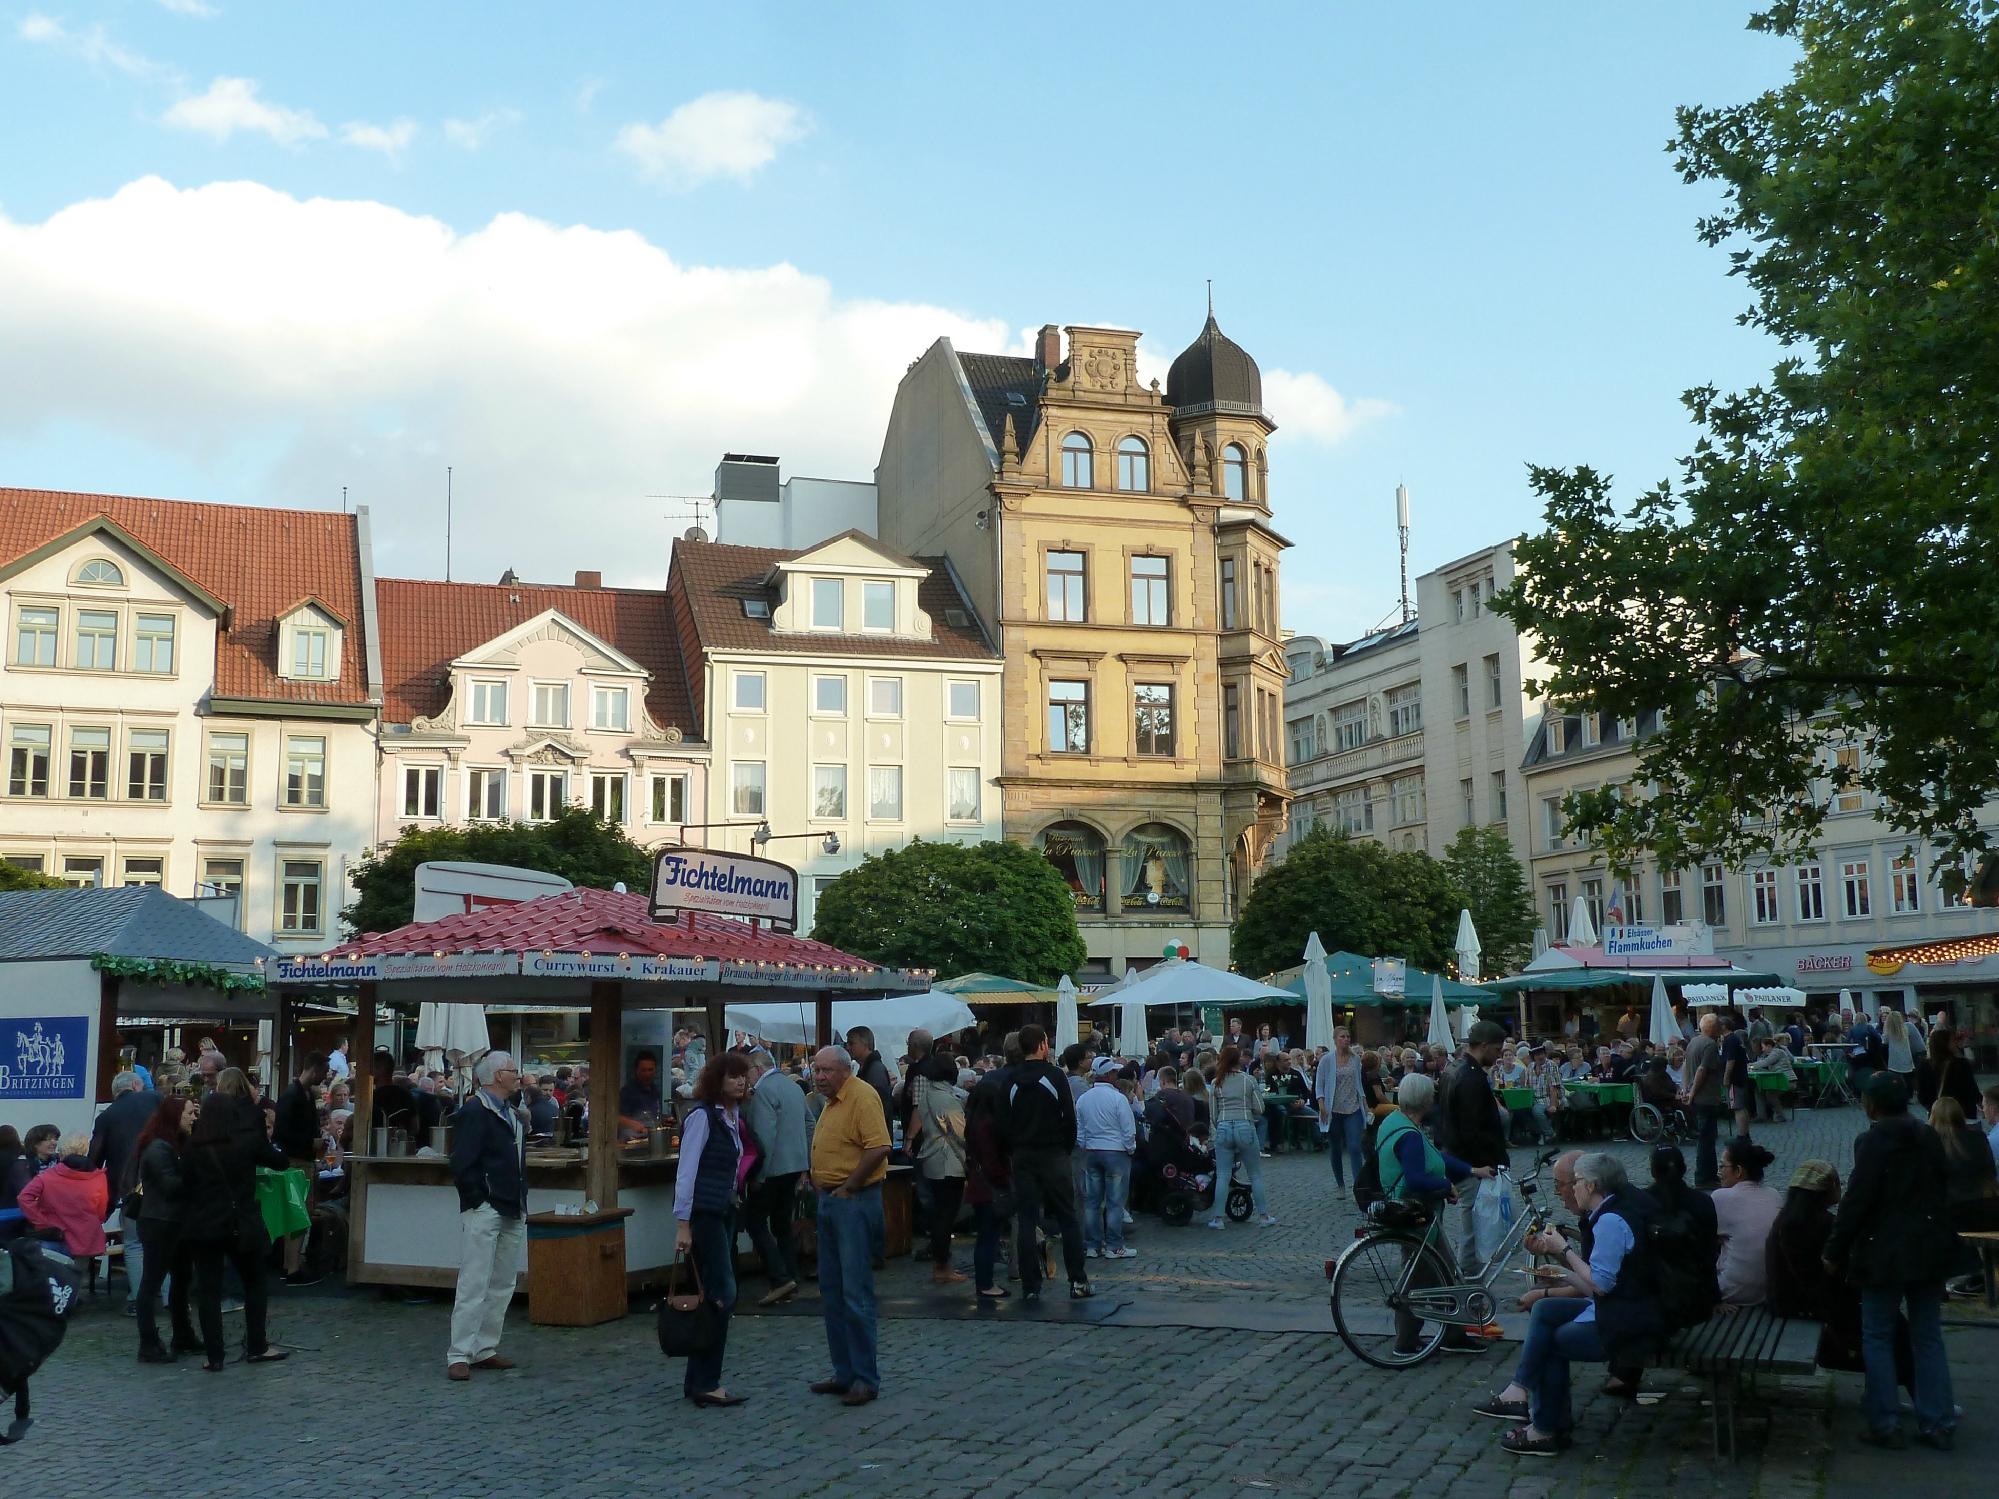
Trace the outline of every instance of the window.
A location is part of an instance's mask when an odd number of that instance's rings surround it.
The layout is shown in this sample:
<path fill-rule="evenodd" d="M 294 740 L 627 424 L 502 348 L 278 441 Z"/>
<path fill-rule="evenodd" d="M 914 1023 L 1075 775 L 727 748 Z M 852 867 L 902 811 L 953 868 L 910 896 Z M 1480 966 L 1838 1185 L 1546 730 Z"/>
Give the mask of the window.
<path fill-rule="evenodd" d="M 687 822 L 688 778 L 680 774 L 655 774 L 650 777 L 649 790 L 649 813 L 651 822 L 661 824 L 681 824 Z"/>
<path fill-rule="evenodd" d="M 952 767 L 947 770 L 947 820 L 954 822 L 978 822 L 982 816 L 982 778 L 978 768 Z"/>
<path fill-rule="evenodd" d="M 1494 771 L 1489 773 L 1489 806 L 1490 820 L 1496 823 L 1506 821 L 1508 814 L 1508 806 L 1506 776 L 1504 771 Z"/>
<path fill-rule="evenodd" d="M 628 732 L 630 723 L 629 708 L 629 689 L 622 687 L 592 686 L 592 728 L 599 731 L 614 732 Z"/>
<path fill-rule="evenodd" d="M 741 600 L 743 613 L 746 618 L 765 620 L 770 619 L 770 602 L 767 598 L 753 597 Z"/>
<path fill-rule="evenodd" d="M 45 857 L 39 854 L 8 854 L 0 857 L 0 864 L 37 873 L 45 873 Z"/>
<path fill-rule="evenodd" d="M 1644 925 L 1644 905 L 1639 873 L 1634 870 L 1631 886 L 1624 892 L 1625 904 L 1625 920 L 1628 925 Z"/>
<path fill-rule="evenodd" d="M 1760 926 L 1776 925 L 1781 921 L 1777 871 L 1770 869 L 1759 869 L 1752 872 L 1750 879 L 1752 924 Z"/>
<path fill-rule="evenodd" d="M 1087 601 L 1084 553 L 1070 551 L 1051 551 L 1046 554 L 1047 616 L 1051 620 L 1081 622 L 1087 619 Z"/>
<path fill-rule="evenodd" d="M 888 581 L 864 581 L 863 586 L 863 630 L 871 632 L 892 632 L 895 627 L 895 583 Z"/>
<path fill-rule="evenodd" d="M 128 732 L 128 798 L 132 800 L 167 801 L 169 732 L 165 730 L 135 729 Z"/>
<path fill-rule="evenodd" d="M 1917 862 L 1914 854 L 1905 854 L 1892 859 L 1891 867 L 1892 910 L 1894 914 L 1911 914 L 1919 911 L 1921 902 Z"/>
<path fill-rule="evenodd" d="M 1590 917 L 1593 928 L 1600 933 L 1605 925 L 1603 880 L 1599 877 L 1591 877 L 1581 880 L 1580 893 Z"/>
<path fill-rule="evenodd" d="M 1497 710 L 1503 705 L 1503 676 L 1500 656 L 1496 654 L 1485 656 L 1484 662 L 1488 691 L 1488 710 Z"/>
<path fill-rule="evenodd" d="M 1594 711 L 1586 711 L 1581 714 L 1579 722 L 1580 734 L 1579 742 L 1581 747 L 1590 748 L 1598 746 L 1600 742 L 1600 718 Z"/>
<path fill-rule="evenodd" d="M 1664 925 L 1678 925 L 1684 923 L 1684 907 L 1681 872 L 1677 870 L 1662 870 L 1660 874 L 1661 920 Z"/>
<path fill-rule="evenodd" d="M 1242 754 L 1240 691 L 1238 685 L 1228 684 L 1223 689 L 1224 745 L 1225 758 L 1240 758 Z"/>
<path fill-rule="evenodd" d="M 814 676 L 813 681 L 813 713 L 844 716 L 847 711 L 847 679 L 843 676 Z"/>
<path fill-rule="evenodd" d="M 567 805 L 567 772 L 562 770 L 530 769 L 528 777 L 528 820 L 538 822 L 554 821 Z"/>
<path fill-rule="evenodd" d="M 1565 836 L 1566 821 L 1560 794 L 1542 798 L 1544 842 L 1549 851 L 1559 851 L 1567 846 Z"/>
<path fill-rule="evenodd" d="M 99 727 L 72 728 L 69 762 L 68 793 L 70 798 L 100 800 L 109 799 L 109 765 L 111 738 L 111 729 Z"/>
<path fill-rule="evenodd" d="M 1727 926 L 1724 873 L 1723 866 L 1717 863 L 1703 865 L 1702 881 L 1703 920 L 1709 926 L 1719 928 Z"/>
<path fill-rule="evenodd" d="M 1465 606 L 1465 594 L 1463 589 L 1453 589 L 1451 593 L 1453 604 L 1454 623 L 1463 623 L 1466 617 Z"/>
<path fill-rule="evenodd" d="M 1548 911 L 1548 926 L 1552 942 L 1559 944 L 1567 941 L 1569 910 L 1566 883 L 1556 882 L 1547 886 Z"/>
<path fill-rule="evenodd" d="M 1460 781 L 1463 825 L 1470 826 L 1475 823 L 1475 804 L 1474 781 L 1467 778 Z"/>
<path fill-rule="evenodd" d="M 1567 731 L 1567 720 L 1558 713 L 1551 713 L 1546 716 L 1547 734 L 1547 752 L 1551 755 L 1559 755 L 1564 752 L 1568 736 Z"/>
<path fill-rule="evenodd" d="M 248 763 L 249 736 L 245 733 L 217 733 L 208 735 L 206 777 L 204 799 L 209 803 L 240 806 L 247 805 Z"/>
<path fill-rule="evenodd" d="M 1862 919 L 1871 916 L 1870 865 L 1869 860 L 1842 861 L 1841 870 L 1844 915 L 1849 919 Z"/>
<path fill-rule="evenodd" d="M 283 806 L 297 808 L 324 808 L 326 804 L 326 742 L 323 737 L 287 736 Z"/>
<path fill-rule="evenodd" d="M 839 630 L 844 627 L 844 585 L 841 579 L 816 577 L 810 580 L 810 620 L 812 629 Z"/>
<path fill-rule="evenodd" d="M 47 797 L 50 793 L 52 746 L 52 728 L 48 725 L 16 723 L 12 724 L 9 740 L 7 795 L 18 797 Z"/>
<path fill-rule="evenodd" d="M 1135 754 L 1169 756 L 1174 753 L 1175 737 L 1174 708 L 1174 689 L 1171 685 L 1141 683 L 1134 686 L 1134 734 Z"/>
<path fill-rule="evenodd" d="M 1397 737 L 1418 732 L 1421 727 L 1420 684 L 1408 684 L 1389 690 L 1385 696 L 1389 737 Z"/>
<path fill-rule="evenodd" d="M 241 899 L 245 868 L 245 860 L 238 858 L 208 858 L 203 861 L 201 882 L 195 894 L 202 895 L 234 897 L 238 902 L 238 923 L 241 919 Z"/>
<path fill-rule="evenodd" d="M 1367 737 L 1367 708 L 1364 699 L 1337 706 L 1332 712 L 1332 746 L 1335 753 L 1345 752 L 1362 747 Z"/>
<path fill-rule="evenodd" d="M 1817 862 L 1799 865 L 1795 870 L 1797 897 L 1798 920 L 1802 922 L 1825 921 L 1822 869 Z"/>
<path fill-rule="evenodd" d="M 1164 626 L 1170 623 L 1169 584 L 1169 560 L 1162 557 L 1133 557 L 1131 561 L 1131 624 Z"/>
<path fill-rule="evenodd" d="M 980 683 L 975 680 L 952 680 L 947 683 L 946 704 L 947 718 L 956 721 L 978 721 L 981 709 Z"/>
<path fill-rule="evenodd" d="M 1102 911 L 1105 903 L 1105 845 L 1101 836 L 1086 824 L 1060 821 L 1040 834 L 1039 845 L 1042 853 L 1063 877 L 1079 910 Z"/>
<path fill-rule="evenodd" d="M 1848 745 L 1837 748 L 1834 755 L 1836 784 L 1833 800 L 1833 811 L 1841 813 L 1859 813 L 1864 808 L 1864 793 L 1857 780 L 1861 770 L 1861 752 L 1858 746 Z"/>
<path fill-rule="evenodd" d="M 1419 775 L 1397 777 L 1390 784 L 1392 826 L 1402 826 L 1422 821 L 1425 815 L 1423 778 Z"/>
<path fill-rule="evenodd" d="M 508 721 L 508 684 L 503 680 L 480 680 L 469 682 L 470 696 L 469 724 L 486 726 L 504 726 Z"/>
<path fill-rule="evenodd" d="M 52 667 L 56 665 L 59 612 L 56 608 L 24 607 L 18 613 L 15 659 L 16 665 L 27 666 Z"/>
<path fill-rule="evenodd" d="M 763 817 L 765 809 L 765 763 L 758 761 L 738 761 L 731 764 L 731 788 L 730 815 L 740 817 Z"/>
<path fill-rule="evenodd" d="M 1226 498 L 1241 501 L 1247 499 L 1248 483 L 1248 463 L 1246 451 L 1238 444 L 1231 443 L 1224 447 L 1222 458 L 1223 480 L 1223 491 Z"/>
<path fill-rule="evenodd" d="M 1291 764 L 1298 765 L 1316 756 L 1318 752 L 1316 736 L 1316 717 L 1290 721 L 1288 725 Z"/>
<path fill-rule="evenodd" d="M 1142 492 L 1149 490 L 1149 450 L 1146 443 L 1138 436 L 1125 436 L 1118 444 L 1116 460 L 1116 487 L 1121 490 Z"/>
<path fill-rule="evenodd" d="M 869 697 L 868 711 L 870 717 L 883 718 L 899 718 L 902 714 L 902 679 L 898 677 L 872 677 L 868 679 Z"/>
<path fill-rule="evenodd" d="M 536 727 L 567 728 L 570 722 L 569 709 L 570 684 L 566 683 L 535 682 L 531 686 L 531 725 Z"/>
<path fill-rule="evenodd" d="M 118 615 L 114 610 L 79 610 L 77 616 L 76 641 L 73 665 L 78 670 L 115 670 Z"/>
<path fill-rule="evenodd" d="M 156 856 L 126 857 L 121 862 L 121 884 L 126 887 L 158 886 L 163 884 L 164 868 L 164 858 Z"/>
<path fill-rule="evenodd" d="M 124 584 L 122 572 L 115 564 L 105 559 L 93 559 L 84 563 L 77 571 L 74 580 L 77 584 L 88 586 L 103 586 L 118 587 Z"/>
<path fill-rule="evenodd" d="M 103 886 L 105 861 L 102 857 L 86 856 L 72 856 L 64 858 L 61 878 L 65 884 L 82 888 L 98 888 Z"/>
<path fill-rule="evenodd" d="M 1070 432 L 1061 442 L 1061 486 L 1086 489 L 1094 487 L 1093 474 L 1093 450 L 1089 438 L 1080 432 Z"/>
<path fill-rule="evenodd" d="M 319 861 L 286 859 L 281 862 L 281 894 L 279 931 L 284 934 L 301 935 L 319 934 L 322 929 L 322 906 L 323 866 Z"/>
<path fill-rule="evenodd" d="M 869 766 L 868 771 L 869 805 L 867 814 L 870 820 L 900 822 L 903 815 L 903 771 L 901 766 Z"/>
<path fill-rule="evenodd" d="M 1129 910 L 1188 911 L 1192 885 L 1187 840 L 1173 827 L 1158 822 L 1139 826 L 1126 836 L 1121 849 L 1122 906 Z"/>
<path fill-rule="evenodd" d="M 318 680 L 328 677 L 329 649 L 329 632 L 326 628 L 300 625 L 294 627 L 292 635 L 292 669 L 290 675 L 295 679 Z"/>
<path fill-rule="evenodd" d="M 627 779 L 623 773 L 593 773 L 590 777 L 591 804 L 594 812 L 610 824 L 622 825 L 626 819 Z"/>
<path fill-rule="evenodd" d="M 847 767 L 843 765 L 814 765 L 813 770 L 813 818 L 834 820 L 847 817 Z"/>
<path fill-rule="evenodd" d="M 1236 558 L 1221 558 L 1220 567 L 1221 610 L 1221 629 L 1234 631 L 1238 626 L 1238 587 Z"/>
<path fill-rule="evenodd" d="M 766 701 L 766 678 L 763 672 L 739 671 L 733 674 L 733 707 L 736 712 L 761 713 L 765 711 Z"/>
<path fill-rule="evenodd" d="M 171 674 L 174 669 L 174 654 L 176 619 L 170 615 L 140 613 L 135 617 L 134 670 L 142 673 Z"/>
<path fill-rule="evenodd" d="M 1047 718 L 1048 746 L 1049 752 L 1085 754 L 1090 750 L 1089 691 L 1087 682 L 1054 680 L 1048 683 Z"/>
<path fill-rule="evenodd" d="M 470 821 L 496 821 L 506 818 L 506 770 L 498 768 L 480 768 L 468 770 L 467 816 Z"/>
<path fill-rule="evenodd" d="M 440 817 L 442 776 L 442 767 L 431 765 L 406 765 L 403 769 L 402 817 L 434 819 Z"/>
<path fill-rule="evenodd" d="M 1457 664 L 1452 669 L 1453 695 L 1457 717 L 1462 719 L 1470 716 L 1470 694 L 1468 664 Z"/>
<path fill-rule="evenodd" d="M 1371 831 L 1373 826 L 1372 805 L 1365 788 L 1349 788 L 1335 793 L 1333 810 L 1334 822 L 1341 831 L 1350 834 L 1358 834 Z"/>

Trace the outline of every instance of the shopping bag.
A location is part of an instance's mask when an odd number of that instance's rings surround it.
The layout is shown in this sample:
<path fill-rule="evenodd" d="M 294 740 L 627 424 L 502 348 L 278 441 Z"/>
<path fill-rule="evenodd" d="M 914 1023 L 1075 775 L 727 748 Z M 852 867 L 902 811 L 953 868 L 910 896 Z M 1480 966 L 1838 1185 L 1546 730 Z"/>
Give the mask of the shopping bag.
<path fill-rule="evenodd" d="M 722 1310 L 706 1297 L 697 1266 L 692 1266 L 694 1289 L 690 1295 L 677 1289 L 680 1269 L 688 1260 L 677 1258 L 669 1273 L 667 1293 L 658 1305 L 658 1338 L 663 1355 L 670 1358 L 680 1358 L 711 1351 L 719 1344 L 722 1332 Z"/>
<path fill-rule="evenodd" d="M 1481 1264 L 1489 1263 L 1499 1252 L 1520 1210 L 1516 1192 L 1509 1180 L 1497 1177 L 1481 1183 L 1473 1205 L 1474 1228 L 1477 1253 Z"/>

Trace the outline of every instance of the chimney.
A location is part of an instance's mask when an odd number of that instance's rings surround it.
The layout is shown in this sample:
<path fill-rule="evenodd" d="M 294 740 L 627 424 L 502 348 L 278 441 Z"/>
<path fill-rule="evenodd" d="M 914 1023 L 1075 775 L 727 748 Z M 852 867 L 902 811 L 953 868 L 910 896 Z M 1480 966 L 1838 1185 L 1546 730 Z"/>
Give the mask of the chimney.
<path fill-rule="evenodd" d="M 574 576 L 574 580 L 576 588 L 597 589 L 602 589 L 602 571 L 591 571 L 577 570 Z"/>
<path fill-rule="evenodd" d="M 1059 367 L 1061 360 L 1061 342 L 1060 331 L 1057 325 L 1043 325 L 1036 338 L 1036 364 L 1043 370 L 1052 371 Z"/>

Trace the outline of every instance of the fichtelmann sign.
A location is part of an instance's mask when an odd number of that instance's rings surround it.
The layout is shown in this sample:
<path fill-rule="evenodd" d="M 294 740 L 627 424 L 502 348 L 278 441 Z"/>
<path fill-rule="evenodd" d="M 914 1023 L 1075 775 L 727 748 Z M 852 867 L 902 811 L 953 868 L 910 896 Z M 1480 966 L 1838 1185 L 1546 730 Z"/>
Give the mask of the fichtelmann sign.
<path fill-rule="evenodd" d="M 680 847 L 662 850 L 656 861 L 650 912 L 655 919 L 672 917 L 686 910 L 761 920 L 782 931 L 796 928 L 798 884 L 796 871 L 777 862 L 755 857 Z"/>

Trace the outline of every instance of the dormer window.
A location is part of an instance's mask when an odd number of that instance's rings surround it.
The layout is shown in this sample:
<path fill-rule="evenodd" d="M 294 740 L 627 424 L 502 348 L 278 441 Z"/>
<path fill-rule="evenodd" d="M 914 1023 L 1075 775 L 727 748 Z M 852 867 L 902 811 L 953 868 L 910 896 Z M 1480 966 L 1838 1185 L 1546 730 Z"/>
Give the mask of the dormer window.
<path fill-rule="evenodd" d="M 810 613 L 811 627 L 816 630 L 841 630 L 844 625 L 844 587 L 842 579 L 815 577 L 810 580 Z"/>
<path fill-rule="evenodd" d="M 80 586 L 107 587 L 124 587 L 125 581 L 121 568 L 108 559 L 96 558 L 84 562 L 75 574 L 74 583 Z"/>
<path fill-rule="evenodd" d="M 287 679 L 305 681 L 333 681 L 340 676 L 341 627 L 339 621 L 314 603 L 307 601 L 296 607 L 280 621 L 279 661 L 280 674 Z"/>
<path fill-rule="evenodd" d="M 766 598 L 746 598 L 741 601 L 744 616 L 751 619 L 766 620 L 770 618 L 770 603 Z"/>
<path fill-rule="evenodd" d="M 292 640 L 291 677 L 303 680 L 325 680 L 328 675 L 330 632 L 323 628 L 299 626 L 294 629 Z"/>
<path fill-rule="evenodd" d="M 892 632 L 895 626 L 895 583 L 886 581 L 868 581 L 863 583 L 863 629 L 870 632 Z"/>
<path fill-rule="evenodd" d="M 1061 446 L 1061 483 L 1063 487 L 1088 489 L 1094 487 L 1093 472 L 1093 449 L 1089 438 L 1081 432 L 1072 432 L 1063 438 Z"/>
<path fill-rule="evenodd" d="M 1231 443 L 1224 448 L 1222 458 L 1224 493 L 1227 498 L 1239 501 L 1247 499 L 1248 458 L 1245 449 L 1238 444 Z"/>

